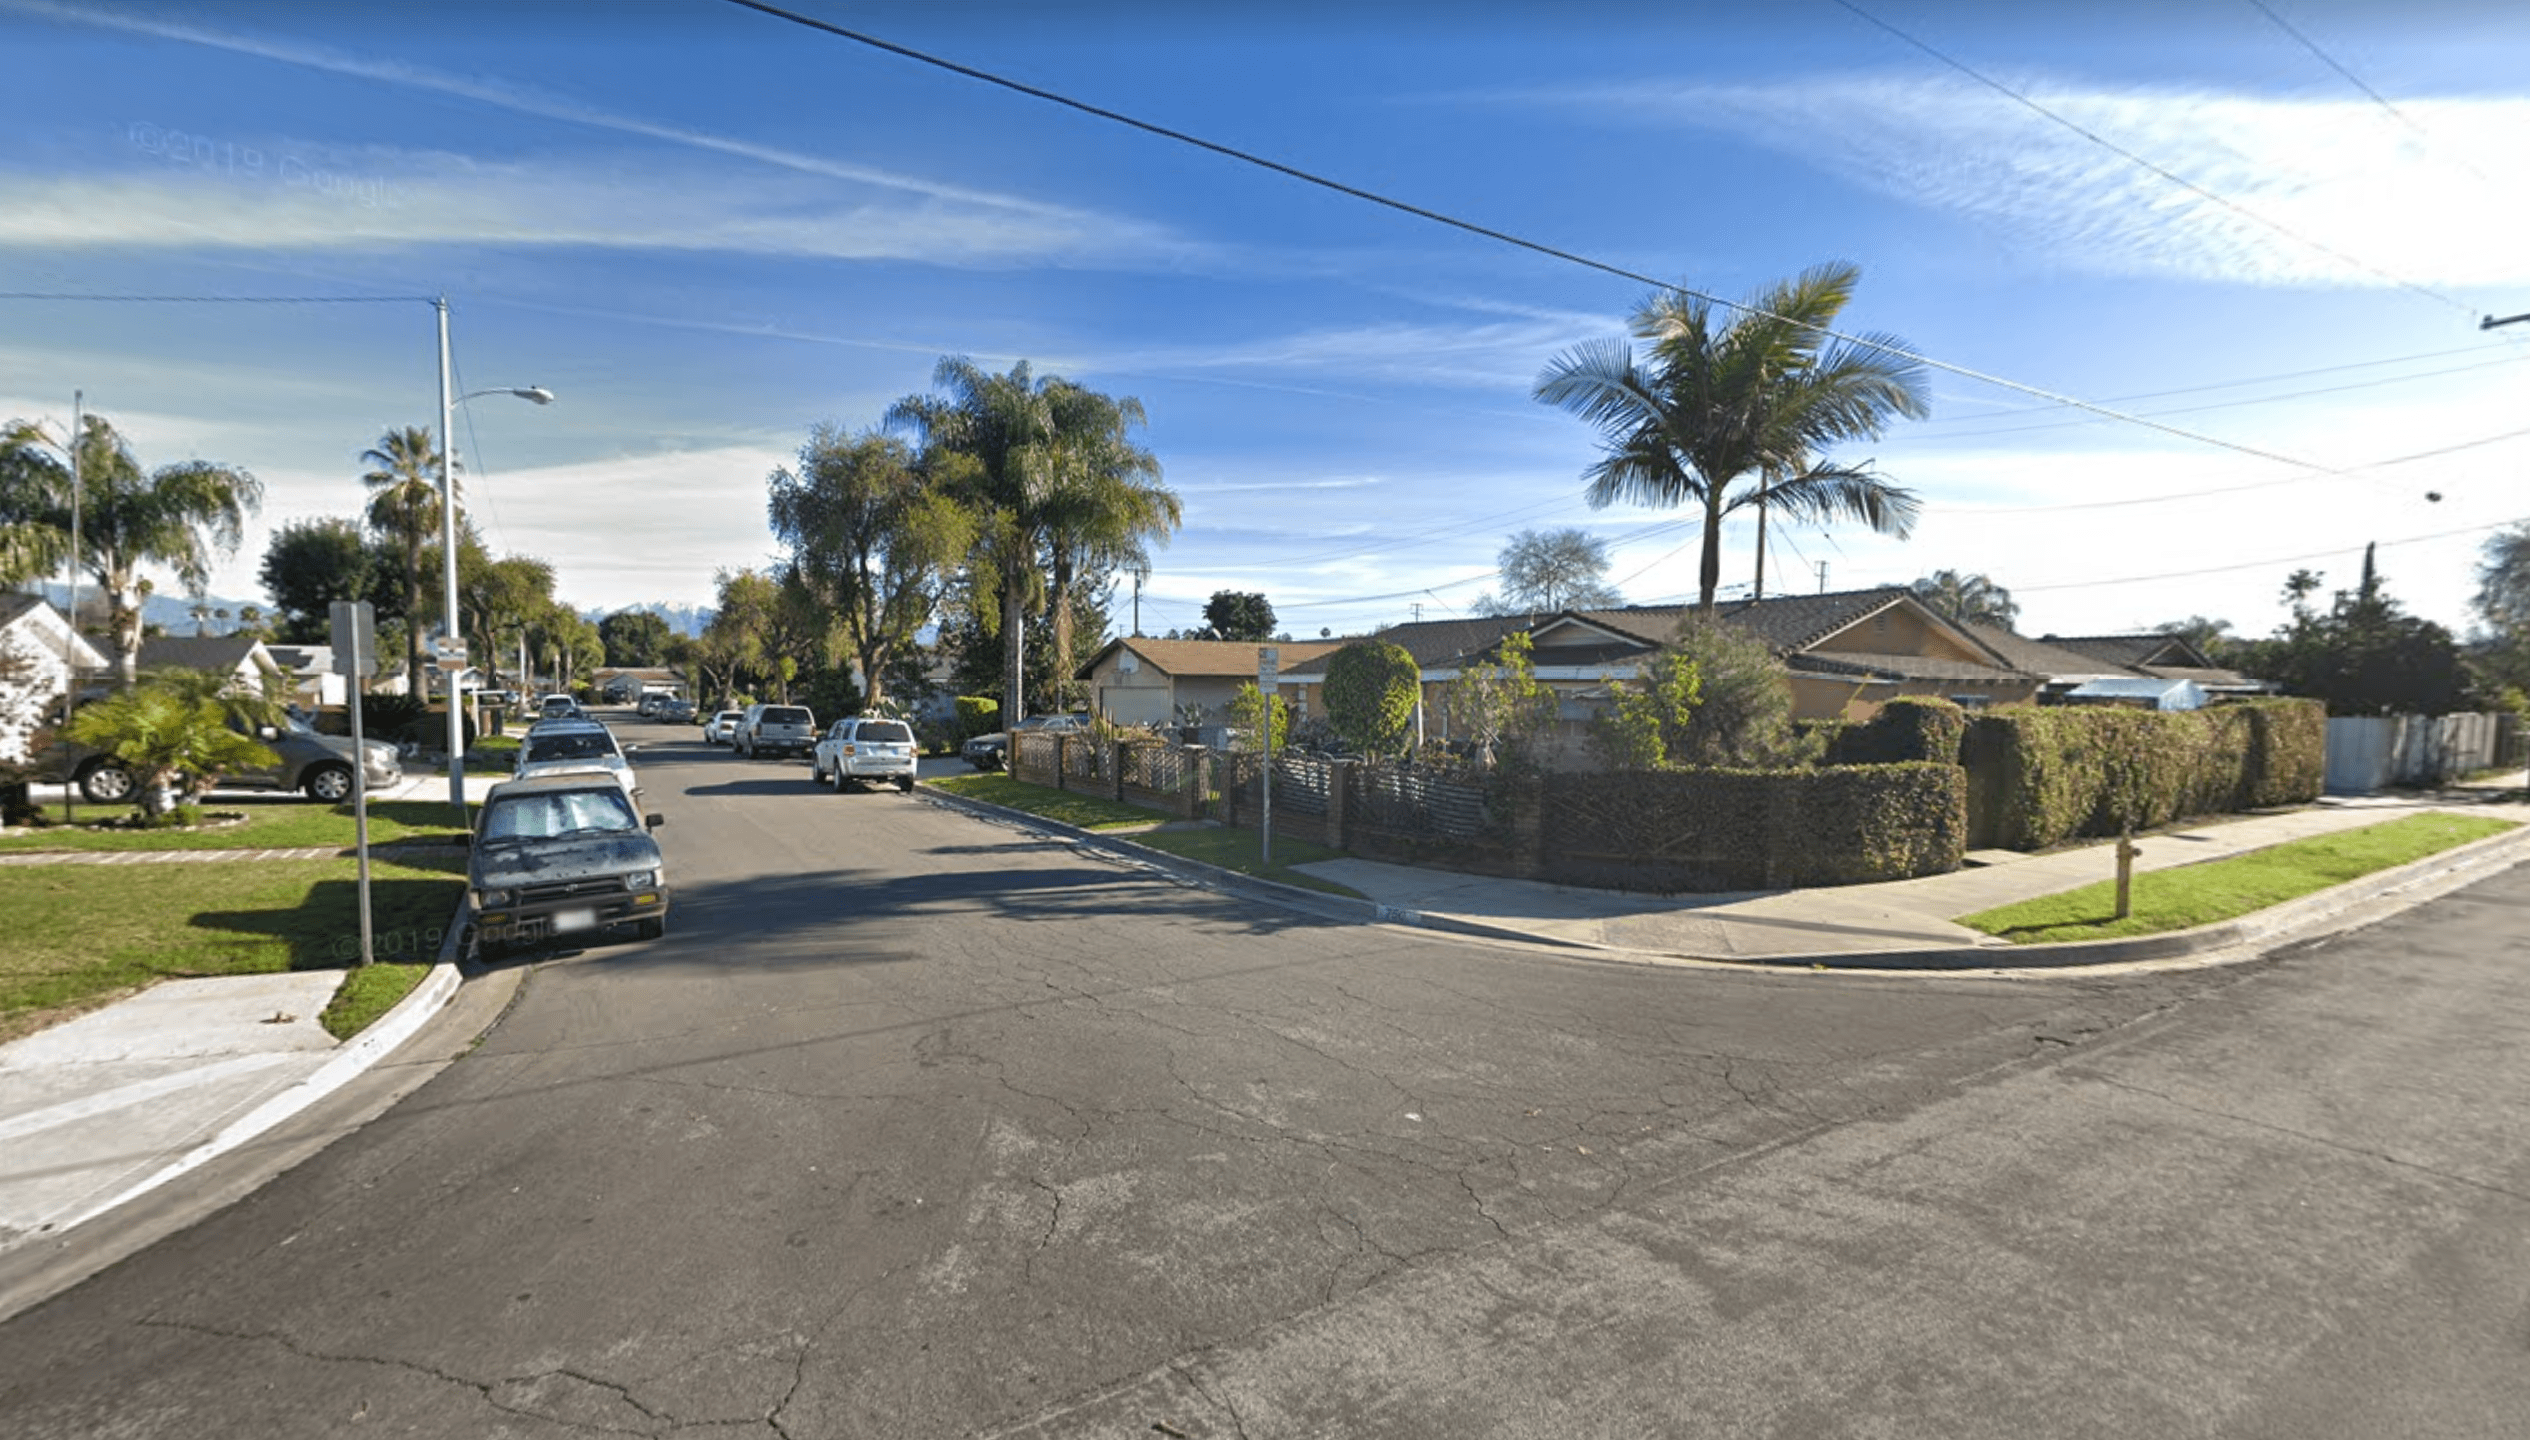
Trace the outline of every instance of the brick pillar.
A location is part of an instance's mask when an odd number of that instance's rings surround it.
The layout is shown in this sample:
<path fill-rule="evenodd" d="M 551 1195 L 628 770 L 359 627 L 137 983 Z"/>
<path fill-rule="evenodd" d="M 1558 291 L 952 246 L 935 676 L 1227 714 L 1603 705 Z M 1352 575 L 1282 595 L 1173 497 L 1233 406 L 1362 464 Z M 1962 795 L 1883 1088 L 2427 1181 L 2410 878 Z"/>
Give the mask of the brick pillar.
<path fill-rule="evenodd" d="M 1124 787 L 1124 759 L 1125 743 L 1120 739 L 1111 739 L 1108 743 L 1108 761 L 1109 799 L 1122 803 Z"/>
<path fill-rule="evenodd" d="M 1182 759 L 1180 801 L 1182 819 L 1198 820 L 1204 817 L 1211 770 L 1210 753 L 1204 746 L 1180 747 Z"/>
<path fill-rule="evenodd" d="M 1545 781 L 1537 776 L 1521 776 L 1511 781 L 1514 806 L 1510 858 L 1518 874 L 1530 878 L 1540 878 L 1546 874 L 1544 834 Z"/>
<path fill-rule="evenodd" d="M 1057 732 L 1051 737 L 1053 754 L 1053 787 L 1059 790 L 1068 789 L 1067 778 L 1066 749 L 1070 736 Z"/>

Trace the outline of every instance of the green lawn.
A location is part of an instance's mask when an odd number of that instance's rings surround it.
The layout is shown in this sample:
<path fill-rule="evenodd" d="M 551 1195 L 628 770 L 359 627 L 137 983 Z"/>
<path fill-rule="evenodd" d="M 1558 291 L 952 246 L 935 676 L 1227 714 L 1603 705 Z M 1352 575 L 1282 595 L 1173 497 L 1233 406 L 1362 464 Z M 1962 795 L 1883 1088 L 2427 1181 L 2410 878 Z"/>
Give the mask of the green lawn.
<path fill-rule="evenodd" d="M 354 966 L 358 959 L 356 861 L 322 860 L 187 862 L 128 865 L 33 864 L 0 867 L 0 913 L 9 917 L 6 939 L 0 941 L 0 1040 L 22 1034 L 160 979 Z M 464 889 L 462 860 L 372 863 L 373 950 L 379 960 L 428 965 Z"/>
<path fill-rule="evenodd" d="M 2114 919 L 2115 886 L 2112 880 L 1959 918 L 1959 924 L 2018 943 L 2043 943 L 2128 937 L 2190 928 L 2235 918 L 2516 827 L 2513 821 L 2442 813 L 2423 813 L 2368 827 L 2288 843 L 2219 860 L 2135 874 L 2132 881 L 2130 916 Z"/>
<path fill-rule="evenodd" d="M 219 797 L 204 808 L 210 814 L 238 813 L 246 817 L 244 823 L 192 831 L 89 829 L 94 821 L 129 817 L 130 806 L 109 808 L 82 803 L 76 807 L 79 825 L 58 825 L 0 838 L 0 851 L 132 851 L 322 847 L 351 848 L 355 843 L 355 820 L 349 803 L 331 808 L 296 796 Z M 372 845 L 408 840 L 448 840 L 463 832 L 446 800 L 372 801 L 368 808 Z M 63 808 L 51 805 L 47 811 L 58 821 Z"/>
<path fill-rule="evenodd" d="M 1169 818 L 1159 812 L 1093 795 L 1019 782 L 1002 773 L 973 773 L 923 781 L 925 787 L 1049 818 L 1087 830 L 1108 830 L 1159 823 Z"/>
<path fill-rule="evenodd" d="M 1152 831 L 1130 837 L 1132 843 L 1220 868 L 1285 884 L 1356 898 L 1365 898 L 1351 888 L 1291 869 L 1292 866 L 1345 857 L 1343 851 L 1278 835 L 1271 846 L 1275 864 L 1267 866 L 1260 861 L 1260 837 L 1257 831 L 1224 827 L 1207 827 L 1181 830 Z"/>

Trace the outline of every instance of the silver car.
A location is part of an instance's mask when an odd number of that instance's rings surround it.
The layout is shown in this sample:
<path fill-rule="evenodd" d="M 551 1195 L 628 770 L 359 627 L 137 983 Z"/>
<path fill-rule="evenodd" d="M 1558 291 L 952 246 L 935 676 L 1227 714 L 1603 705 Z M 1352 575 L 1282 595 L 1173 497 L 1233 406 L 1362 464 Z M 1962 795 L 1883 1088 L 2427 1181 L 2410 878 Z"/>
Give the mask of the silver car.
<path fill-rule="evenodd" d="M 523 738 L 514 769 L 516 778 L 576 772 L 602 772 L 617 783 L 629 799 L 637 800 L 641 792 L 625 754 L 606 725 L 592 720 L 551 720 L 534 725 Z"/>
<path fill-rule="evenodd" d="M 734 741 L 735 749 L 751 759 L 767 755 L 809 755 L 820 738 L 812 711 L 803 706 L 776 704 L 756 704 L 747 710 L 739 725 Z"/>
<path fill-rule="evenodd" d="M 812 782 L 831 785 L 840 794 L 851 781 L 892 783 L 901 791 L 910 792 L 915 782 L 917 749 L 912 730 L 904 721 L 886 718 L 853 717 L 836 721 L 811 754 Z"/>

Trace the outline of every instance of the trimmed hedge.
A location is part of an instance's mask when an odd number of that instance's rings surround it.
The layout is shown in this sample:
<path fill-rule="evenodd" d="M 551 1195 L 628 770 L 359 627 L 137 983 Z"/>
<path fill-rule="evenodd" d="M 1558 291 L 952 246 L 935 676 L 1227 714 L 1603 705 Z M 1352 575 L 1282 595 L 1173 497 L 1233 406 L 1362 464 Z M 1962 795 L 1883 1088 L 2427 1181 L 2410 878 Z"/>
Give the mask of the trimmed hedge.
<path fill-rule="evenodd" d="M 1961 758 L 1969 772 L 1970 846 L 2037 850 L 2081 836 L 2115 835 L 2125 828 L 2146 829 L 2194 816 L 2310 801 L 2320 793 L 2324 763 L 2325 712 L 2317 701 L 2264 699 L 2191 712 L 2158 712 L 2119 707 L 2008 707 L 1979 715 L 1969 723 Z"/>
<path fill-rule="evenodd" d="M 1957 870 L 1968 835 L 1966 774 L 1953 763 L 1907 763 L 1779 770 L 1691 769 L 1553 777 L 1543 788 L 1541 855 L 1545 878 L 1572 883 L 1661 891 L 1774 889 L 1884 881 Z"/>
<path fill-rule="evenodd" d="M 1887 701 L 1869 722 L 1844 726 L 1829 738 L 1824 763 L 1839 766 L 1926 761 L 1947 764 L 1957 763 L 1968 722 L 1966 710 L 1946 698 L 1901 696 Z"/>

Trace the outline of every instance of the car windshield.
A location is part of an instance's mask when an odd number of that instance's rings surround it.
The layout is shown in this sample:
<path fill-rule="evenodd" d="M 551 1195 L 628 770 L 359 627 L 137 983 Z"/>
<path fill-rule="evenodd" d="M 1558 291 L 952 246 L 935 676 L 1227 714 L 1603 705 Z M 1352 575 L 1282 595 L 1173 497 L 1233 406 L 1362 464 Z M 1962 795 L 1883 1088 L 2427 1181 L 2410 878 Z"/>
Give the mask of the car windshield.
<path fill-rule="evenodd" d="M 566 731 L 557 733 L 531 734 L 527 739 L 523 763 L 612 757 L 617 751 L 610 735 L 599 731 Z"/>
<path fill-rule="evenodd" d="M 583 789 L 494 798 L 483 819 L 482 839 L 487 843 L 556 838 L 582 833 L 618 833 L 638 831 L 642 825 L 622 792 L 611 786 L 601 789 Z"/>

